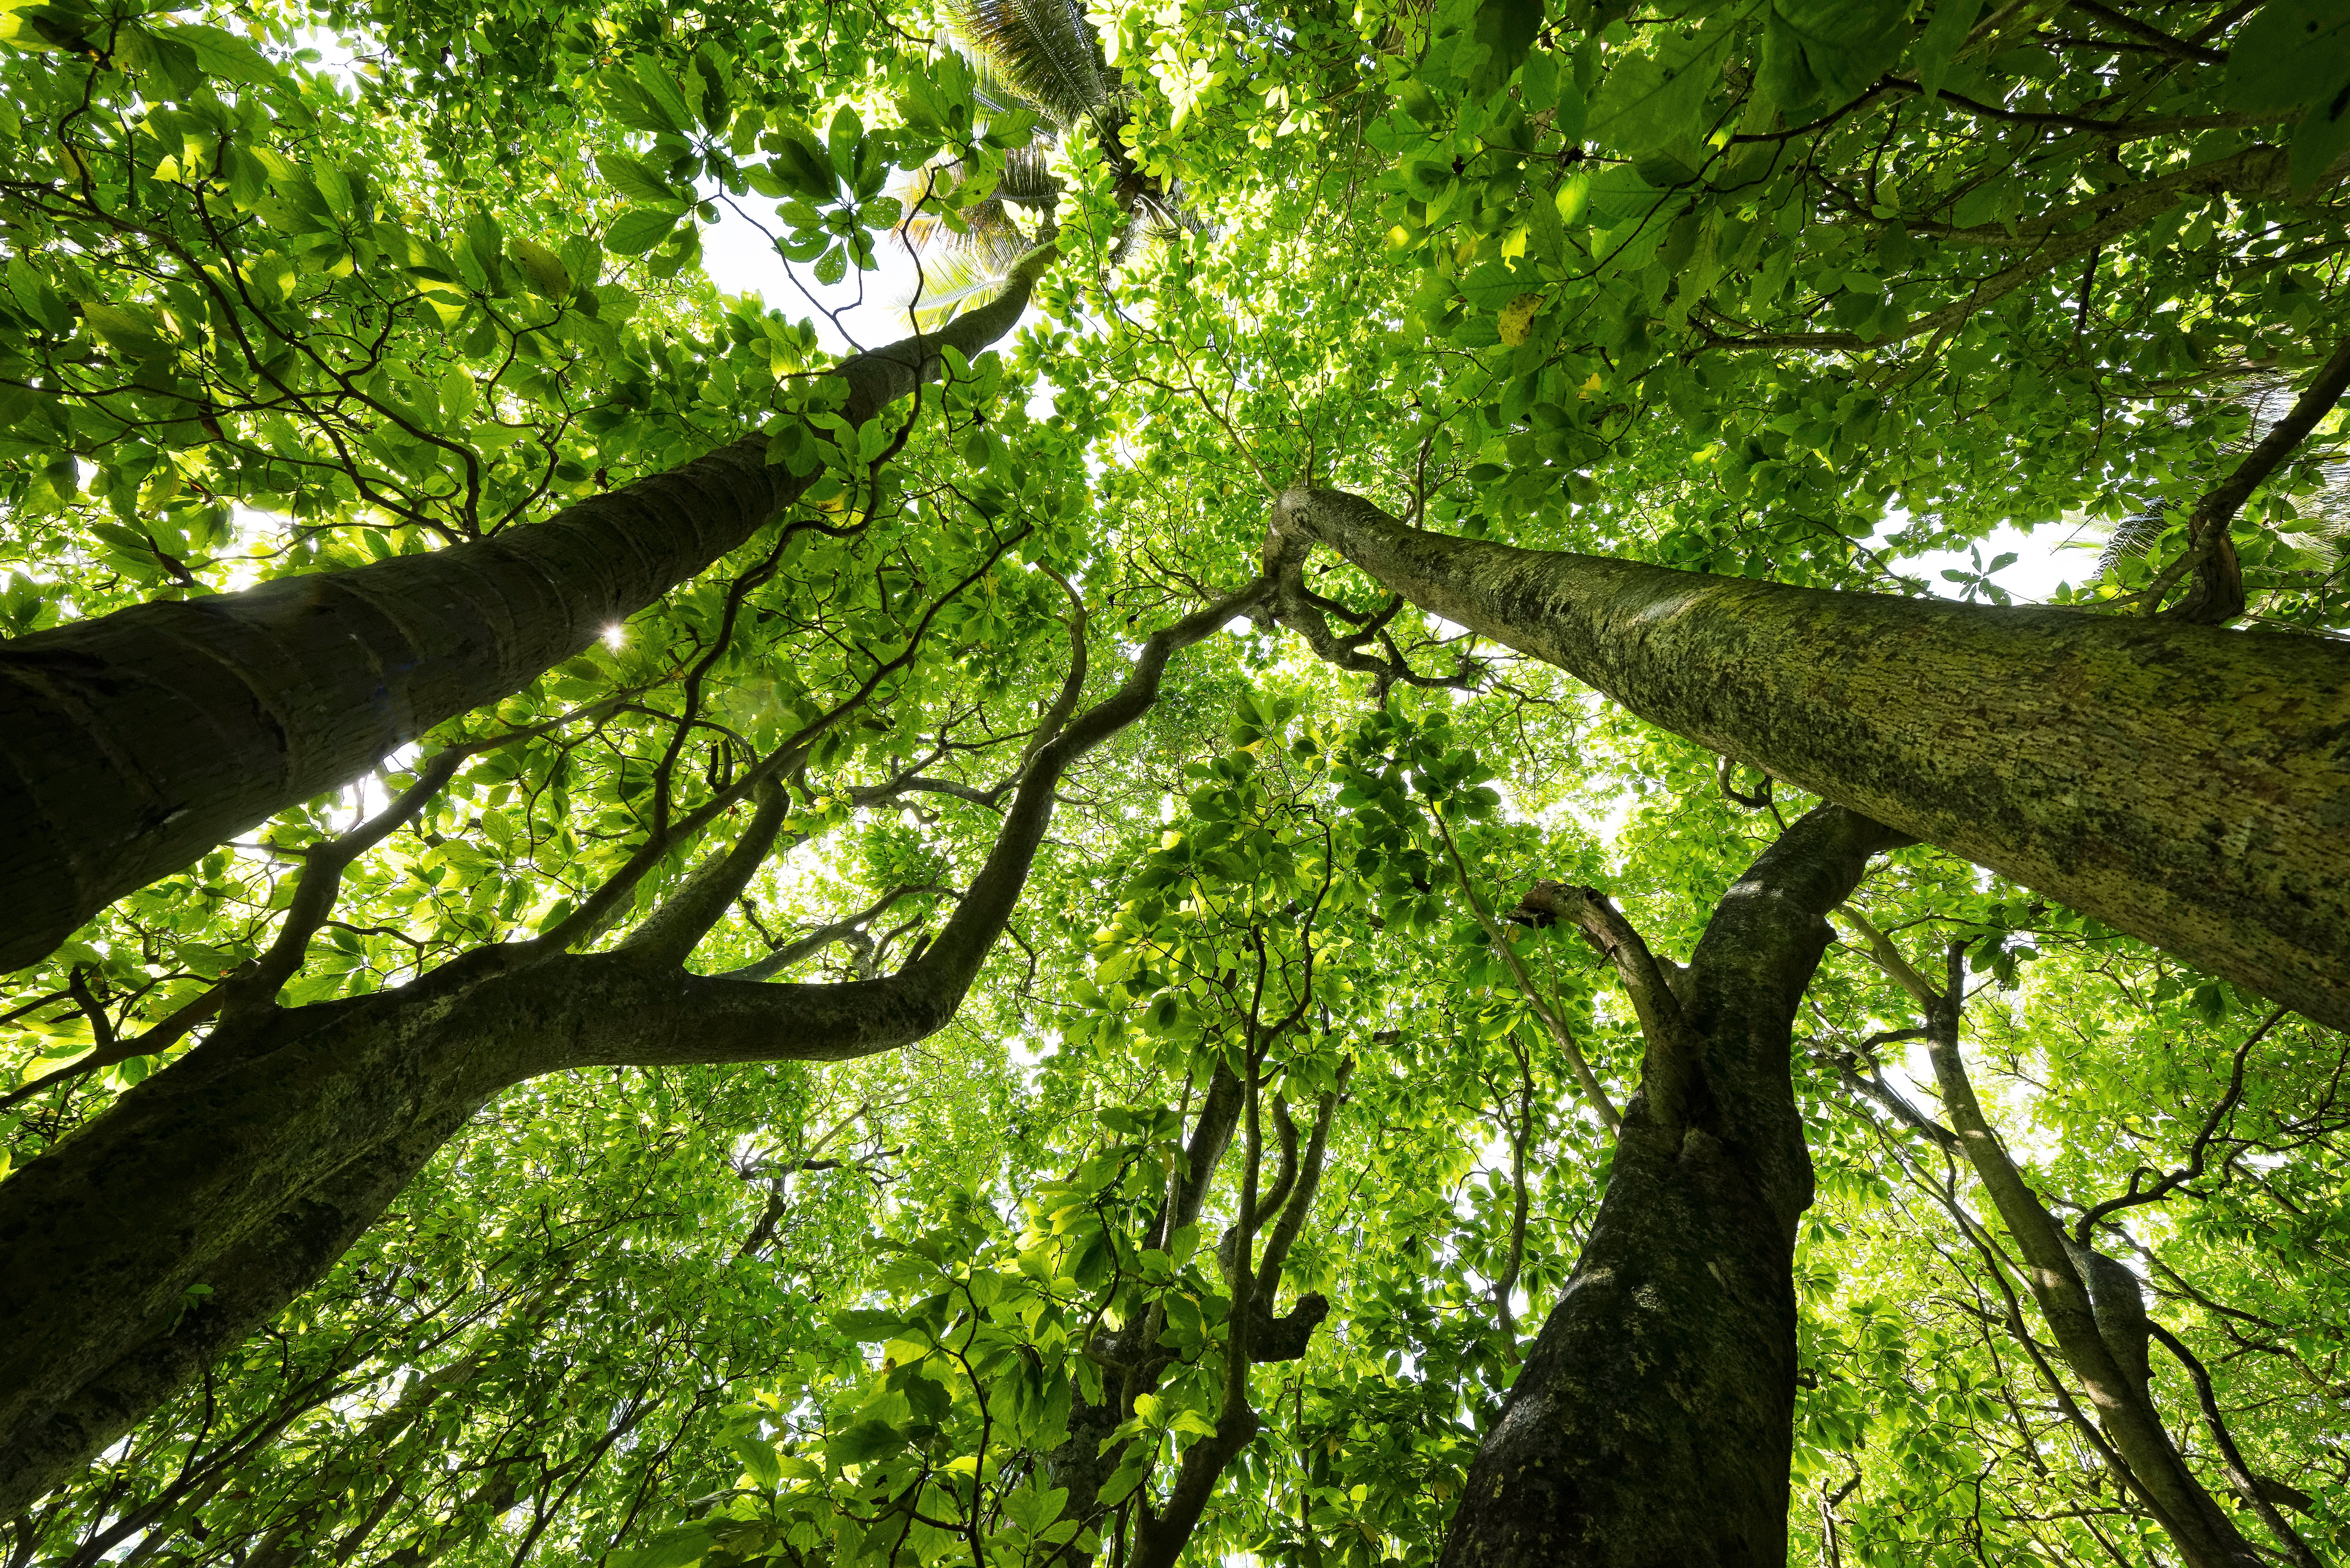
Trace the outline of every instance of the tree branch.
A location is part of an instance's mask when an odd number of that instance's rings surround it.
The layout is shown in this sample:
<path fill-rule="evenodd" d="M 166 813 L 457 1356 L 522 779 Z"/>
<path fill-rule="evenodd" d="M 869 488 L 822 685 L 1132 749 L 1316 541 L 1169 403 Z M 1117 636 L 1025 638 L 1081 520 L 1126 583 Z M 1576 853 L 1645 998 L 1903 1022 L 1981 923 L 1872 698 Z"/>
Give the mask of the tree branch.
<path fill-rule="evenodd" d="M 1537 924 L 1561 919 L 1575 926 L 1613 965 L 1631 1001 L 1646 1043 L 1643 1078 L 1648 1114 L 1668 1128 L 1684 1127 L 1705 1095 L 1701 1047 L 1663 970 L 1635 928 L 1596 889 L 1546 881 L 1537 881 L 1523 898 L 1512 918 Z"/>
<path fill-rule="evenodd" d="M 2135 1275 L 2089 1249 L 2074 1247 L 2008 1155 L 1980 1106 L 1959 1049 L 1959 1028 L 1964 996 L 1963 942 L 1951 942 L 1947 950 L 1945 987 L 1928 1009 L 1928 1044 L 1947 1115 L 1968 1159 L 2026 1262 L 2025 1279 L 2066 1360 L 2084 1385 L 2105 1432 L 2127 1464 L 2172 1540 L 2192 1568 L 2251 1567 L 2258 1559 L 2180 1458 L 2152 1403 L 2144 1371 L 2144 1311 Z M 2084 1281 L 2084 1268 L 2101 1264 L 2119 1272 L 2121 1279 Z"/>
<path fill-rule="evenodd" d="M 734 970 L 723 971 L 718 978 L 749 981 L 765 981 L 787 971 L 836 942 L 847 940 L 903 898 L 920 894 L 941 892 L 937 885 L 926 884 L 895 888 L 865 909 L 842 920 L 830 922 L 788 942 L 778 943 L 767 956 Z"/>
<path fill-rule="evenodd" d="M 2068 0 L 2068 8 L 2101 21 L 2139 41 L 2174 57 L 2205 65 L 2225 65 L 2229 57 L 2227 51 L 2216 50 L 2176 37 L 2130 16 L 2093 0 Z"/>
<path fill-rule="evenodd" d="M 693 950 L 741 894 L 767 857 L 790 811 L 790 794 L 781 782 L 770 776 L 756 785 L 757 807 L 743 832 L 727 852 L 707 857 L 659 907 L 619 944 L 619 950 L 632 952 L 650 961 L 683 964 Z"/>
<path fill-rule="evenodd" d="M 577 1018 L 571 1040 L 546 1042 L 552 1059 L 544 1066 L 625 1065 L 773 1060 L 847 1060 L 921 1039 L 951 1020 L 1017 903 L 1053 815 L 1055 791 L 1070 765 L 1139 718 L 1154 703 L 1168 659 L 1262 603 L 1271 586 L 1262 579 L 1147 639 L 1119 689 L 1076 717 L 1033 759 L 997 833 L 990 854 L 937 939 L 900 971 L 884 979 L 828 984 L 751 983 L 734 978 L 652 973 L 633 955 L 614 952 L 607 983 L 618 992 L 659 992 L 668 1002 L 644 1017 L 613 1020 L 608 1007 Z"/>
<path fill-rule="evenodd" d="M 2201 1412 L 2230 1480 L 2243 1501 L 2261 1519 L 2298 1568 L 2325 1568 L 2322 1561 L 2270 1500 L 2261 1479 L 2253 1474 L 2239 1449 L 2219 1407 L 2210 1376 L 2202 1362 L 2168 1329 L 2150 1320 L 2147 1325 L 2152 1336 L 2168 1349 L 2187 1371 L 2196 1389 Z"/>
<path fill-rule="evenodd" d="M 1430 812 L 1438 832 L 1451 857 L 1471 911 L 1492 945 L 1501 952 L 1522 991 L 1565 1057 L 1582 1095 L 1611 1134 L 1621 1134 L 1621 1117 L 1548 995 L 1534 981 L 1503 926 L 1489 910 L 1470 876 L 1463 859 L 1440 814 Z M 1557 886 L 1538 883 L 1537 888 Z"/>
<path fill-rule="evenodd" d="M 1383 706 L 1395 681 L 1423 689 L 1475 690 L 1484 673 L 1475 661 L 1464 658 L 1454 677 L 1422 676 L 1413 670 L 1384 632 L 1387 623 L 1402 606 L 1399 596 L 1358 631 L 1342 639 L 1332 631 L 1326 618 L 1325 609 L 1335 609 L 1350 619 L 1360 618 L 1305 587 L 1303 576 L 1304 552 L 1285 552 L 1277 557 L 1268 556 L 1267 568 L 1276 586 L 1270 617 L 1301 634 L 1315 657 L 1336 667 L 1372 676 L 1374 701 Z M 1362 650 L 1357 643 L 1378 635 L 1390 653 L 1385 659 Z"/>
<path fill-rule="evenodd" d="M 2077 1245 L 2088 1246 L 2095 1226 L 2115 1213 L 2137 1205 L 2160 1200 L 2173 1190 L 2202 1174 L 2208 1147 L 2219 1127 L 2241 1098 L 2246 1063 L 2252 1047 L 2291 1010 L 2279 1006 L 2234 1052 L 2229 1086 L 2209 1113 L 2190 1147 L 2188 1164 L 2159 1178 L 2151 1189 L 2138 1189 L 2138 1171 L 2133 1171 L 2127 1192 L 2088 1208 L 2075 1223 L 2073 1236 Z"/>
<path fill-rule="evenodd" d="M 2189 547 L 2145 589 L 2109 604 L 2140 603 L 2147 611 L 2192 624 L 2224 625 L 2242 615 L 2246 601 L 2231 533 L 2232 521 L 2254 489 L 2270 476 L 2350 388 L 2350 338 L 2345 338 L 2291 408 L 2220 483 L 2199 498 L 2189 516 Z M 2185 597 L 2165 610 L 2160 604 L 2172 587 L 2190 574 L 2193 579 Z"/>

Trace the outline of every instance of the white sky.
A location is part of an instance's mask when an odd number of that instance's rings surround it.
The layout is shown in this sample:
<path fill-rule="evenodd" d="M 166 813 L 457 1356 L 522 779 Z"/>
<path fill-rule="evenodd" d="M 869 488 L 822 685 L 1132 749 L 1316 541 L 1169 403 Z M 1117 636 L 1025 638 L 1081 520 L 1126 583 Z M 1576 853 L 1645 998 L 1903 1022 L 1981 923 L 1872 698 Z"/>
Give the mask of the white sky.
<path fill-rule="evenodd" d="M 702 229 L 703 271 L 723 293 L 756 295 L 788 316 L 814 319 L 823 349 L 837 354 L 896 339 L 908 330 L 905 314 L 894 306 L 911 296 L 914 276 L 910 257 L 886 236 L 877 236 L 878 271 L 847 276 L 833 286 L 818 283 L 810 267 L 785 262 L 759 227 L 720 199 L 721 222 Z M 754 195 L 738 199 L 741 204 L 780 231 L 780 223 L 772 216 L 772 205 Z M 837 326 L 824 312 L 839 312 Z M 714 194 L 705 182 L 703 195 Z"/>

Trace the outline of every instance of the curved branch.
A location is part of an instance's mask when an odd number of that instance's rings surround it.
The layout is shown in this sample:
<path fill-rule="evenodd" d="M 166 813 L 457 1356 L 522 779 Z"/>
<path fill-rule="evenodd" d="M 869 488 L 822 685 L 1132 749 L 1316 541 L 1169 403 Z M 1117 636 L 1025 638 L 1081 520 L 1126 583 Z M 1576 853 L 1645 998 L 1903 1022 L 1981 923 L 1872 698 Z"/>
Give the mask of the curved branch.
<path fill-rule="evenodd" d="M 2188 1163 L 2158 1178 L 2153 1187 L 2140 1190 L 2137 1172 L 2133 1172 L 2128 1191 L 2087 1209 L 2074 1225 L 2074 1238 L 2077 1245 L 2087 1246 L 2095 1226 L 2120 1210 L 2165 1198 L 2173 1190 L 2203 1174 L 2210 1140 L 2241 1097 L 2248 1055 L 2262 1037 L 2290 1011 L 2281 1006 L 2273 1011 L 2234 1053 L 2229 1086 L 2207 1115 L 2189 1148 Z"/>
<path fill-rule="evenodd" d="M 942 892 L 939 886 L 924 885 L 895 888 L 858 914 L 820 926 L 798 938 L 779 944 L 765 957 L 734 970 L 723 971 L 718 978 L 748 981 L 764 981 L 786 971 L 836 942 L 847 940 L 902 899 L 920 894 Z"/>
<path fill-rule="evenodd" d="M 531 1064 L 533 1073 L 561 1067 L 779 1060 L 844 1061 L 911 1043 L 941 1028 L 952 1017 L 1015 906 L 1054 812 L 1055 788 L 1072 763 L 1139 718 L 1154 703 L 1168 659 L 1262 603 L 1269 587 L 1262 580 L 1148 638 L 1118 690 L 1078 716 L 1032 760 L 982 867 L 936 940 L 899 973 L 881 980 L 828 984 L 751 983 L 733 978 L 670 973 L 667 979 L 616 971 L 607 983 L 659 991 L 665 1004 L 642 1016 L 579 1018 L 572 1038 L 542 1041 L 546 1060 Z M 616 952 L 621 970 L 641 971 L 642 962 Z"/>
<path fill-rule="evenodd" d="M 1575 926 L 1615 968 L 1633 1004 L 1646 1044 L 1642 1080 L 1649 1114 L 1669 1129 L 1685 1126 L 1705 1094 L 1701 1044 L 1688 1023 L 1666 973 L 1634 927 L 1596 889 L 1545 881 L 1537 881 L 1522 898 L 1516 915 L 1537 924 L 1561 919 Z"/>
<path fill-rule="evenodd" d="M 2148 1319 L 2147 1328 L 2180 1363 L 2195 1386 L 2201 1412 L 2230 1480 L 2245 1502 L 2262 1521 L 2297 1568 L 2325 1568 L 2322 1561 L 2272 1501 L 2266 1489 L 2246 1462 L 2219 1407 L 2210 1375 L 2202 1362 L 2168 1328 Z"/>
<path fill-rule="evenodd" d="M 1524 994 L 1566 1060 L 1583 1096 L 1612 1135 L 1621 1132 L 1621 1117 L 1549 996 L 1539 987 L 1470 878 L 1465 863 L 1439 814 L 1431 813 L 1473 914 L 1493 947 L 1499 950 Z"/>
<path fill-rule="evenodd" d="M 2231 533 L 2232 520 L 2257 486 L 2266 480 L 2350 389 L 2350 338 L 2345 338 L 2284 416 L 2272 428 L 2221 483 L 2198 500 L 2189 518 L 2189 545 L 2186 553 L 2164 570 L 2147 589 L 2128 597 L 2154 613 L 2190 624 L 2222 625 L 2242 615 L 2246 601 Z M 2192 580 L 2186 596 L 2166 610 L 2158 607 L 2171 587 L 2191 573 Z"/>
<path fill-rule="evenodd" d="M 2252 1568 L 2259 1558 L 2186 1466 L 2154 1407 L 2143 1376 L 2143 1303 L 2136 1299 L 2137 1277 L 2086 1248 L 2074 1248 L 2013 1162 L 1979 1105 L 1959 1048 L 1964 943 L 1952 942 L 1947 950 L 1947 981 L 1936 1004 L 1928 1009 L 1928 1045 L 1946 1113 L 1964 1154 L 2024 1259 L 2026 1282 L 2067 1363 L 2081 1380 L 2103 1428 L 2190 1568 Z M 2120 1273 L 2101 1303 L 2095 1270 L 2099 1263 Z"/>
<path fill-rule="evenodd" d="M 619 949 L 653 961 L 681 964 L 744 888 L 768 856 L 790 811 L 790 794 L 780 782 L 769 776 L 757 785 L 758 806 L 745 829 L 727 853 L 710 856 L 619 945 Z"/>

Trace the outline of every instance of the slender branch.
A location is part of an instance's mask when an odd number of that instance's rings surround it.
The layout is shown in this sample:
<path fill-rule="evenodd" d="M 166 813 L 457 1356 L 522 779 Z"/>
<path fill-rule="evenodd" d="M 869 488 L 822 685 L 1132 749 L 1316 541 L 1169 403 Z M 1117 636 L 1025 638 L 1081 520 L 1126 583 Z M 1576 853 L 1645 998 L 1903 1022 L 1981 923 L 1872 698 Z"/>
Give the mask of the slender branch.
<path fill-rule="evenodd" d="M 1350 1058 L 1339 1066 L 1333 1087 L 1318 1098 L 1315 1116 L 1305 1150 L 1298 1164 L 1295 1187 L 1267 1238 L 1258 1264 L 1261 1296 L 1269 1307 L 1282 1278 L 1286 1257 L 1309 1212 L 1324 1172 L 1330 1128 L 1354 1064 Z"/>
<path fill-rule="evenodd" d="M 656 989 L 668 1001 L 656 1019 L 582 1018 L 573 1039 L 546 1041 L 545 1070 L 565 1065 L 620 1065 L 740 1061 L 853 1059 L 925 1037 L 951 1019 L 1015 908 L 1051 820 L 1060 783 L 1071 764 L 1141 717 L 1154 704 L 1168 659 L 1262 603 L 1271 586 L 1263 579 L 1147 638 L 1118 690 L 1080 714 L 1031 762 L 984 861 L 938 937 L 896 974 L 877 981 L 811 985 L 752 983 L 733 978 L 650 973 L 629 954 L 607 955 L 615 964 L 596 966 L 616 995 Z"/>
<path fill-rule="evenodd" d="M 2219 1407 L 2211 1377 L 2205 1365 L 2167 1327 L 2148 1320 L 2148 1332 L 2181 1363 L 2195 1386 L 2201 1412 L 2230 1480 L 2244 1501 L 2261 1519 L 2298 1568 L 2325 1568 L 2320 1558 L 2269 1499 L 2260 1479 L 2250 1469 Z"/>
<path fill-rule="evenodd" d="M 2139 604 L 2147 611 L 2193 624 L 2223 625 L 2242 615 L 2246 601 L 2231 534 L 2232 521 L 2254 489 L 2266 480 L 2350 389 L 2350 338 L 2345 338 L 2289 410 L 2222 482 L 2198 500 L 2189 517 L 2189 547 L 2145 589 L 2108 604 Z M 2164 610 L 2161 602 L 2174 586 L 2191 574 L 2192 583 L 2179 602 Z"/>
<path fill-rule="evenodd" d="M 331 840 L 279 853 L 296 854 L 304 861 L 294 897 L 269 949 L 137 1036 L 101 1037 L 95 1051 L 0 1096 L 0 1111 L 33 1095 L 140 1057 L 166 1051 L 216 1013 L 268 1006 L 303 963 L 311 939 L 328 922 L 348 867 L 431 803 L 470 759 L 601 713 L 636 695 L 632 689 L 536 725 L 450 747 L 428 759 L 409 788 L 371 818 Z"/>
<path fill-rule="evenodd" d="M 2251 1550 L 2184 1462 L 2152 1403 L 2144 1375 L 2144 1311 L 2134 1274 L 2087 1249 L 2073 1247 L 2038 1196 L 2030 1188 L 1981 1109 L 1958 1046 L 1964 995 L 1963 942 L 1947 947 L 1945 987 L 1928 1006 L 1928 1046 L 1947 1115 L 1967 1158 L 2024 1259 L 2026 1282 L 2065 1359 L 2085 1387 L 2106 1433 L 2190 1568 L 2255 1563 Z M 2084 1270 L 2100 1264 L 2122 1276 L 2091 1285 Z"/>
<path fill-rule="evenodd" d="M 770 776 L 756 787 L 758 805 L 748 826 L 727 852 L 709 857 L 618 946 L 654 961 L 682 964 L 710 929 L 738 898 L 771 852 L 791 806 L 789 793 L 780 782 Z"/>
<path fill-rule="evenodd" d="M 2068 0 L 2068 8 L 2096 19 L 2171 57 L 2204 65 L 2225 65 L 2229 59 L 2229 54 L 2178 38 L 2139 19 L 2093 0 Z"/>
<path fill-rule="evenodd" d="M 1940 994 L 1925 980 L 1885 934 L 1848 903 L 1835 911 L 1854 926 L 1867 944 L 1867 956 L 1914 1000 L 1929 1012 L 1941 1003 Z M 1913 1037 L 1925 1037 L 1924 1030 Z"/>
<path fill-rule="evenodd" d="M 1547 993 L 1536 983 L 1509 940 L 1507 932 L 1486 906 L 1440 812 L 1431 812 L 1430 816 L 1451 860 L 1472 914 L 1492 945 L 1503 955 L 1521 990 L 1565 1056 L 1585 1099 L 1613 1135 L 1621 1133 L 1621 1117 Z"/>
<path fill-rule="evenodd" d="M 1314 656 L 1334 666 L 1372 676 L 1374 701 L 1383 705 L 1390 689 L 1397 680 L 1417 688 L 1474 691 L 1484 674 L 1476 661 L 1464 658 L 1456 676 L 1423 676 L 1413 670 L 1384 631 L 1388 622 L 1403 605 L 1399 595 L 1357 632 L 1342 638 L 1332 631 L 1324 612 L 1334 609 L 1351 619 L 1360 618 L 1305 586 L 1303 553 L 1286 552 L 1276 557 L 1268 552 L 1267 566 L 1278 587 L 1272 618 L 1302 634 Z M 1389 652 L 1385 659 L 1365 651 L 1357 644 L 1378 636 Z"/>
<path fill-rule="evenodd" d="M 1013 776 L 1016 780 L 1041 750 L 1062 732 L 1081 699 L 1087 671 L 1087 636 L 1089 618 L 1081 596 L 1064 576 L 1046 565 L 1040 568 L 1060 587 L 1070 604 L 1071 613 L 1065 622 L 1070 633 L 1071 664 L 1061 686 L 1023 752 Z"/>
<path fill-rule="evenodd" d="M 1525 894 L 1512 917 L 1538 924 L 1559 919 L 1573 923 L 1614 966 L 1631 1001 L 1647 1045 L 1642 1077 L 1649 1114 L 1670 1129 L 1684 1127 L 1705 1093 L 1700 1044 L 1686 1020 L 1666 974 L 1635 928 L 1596 889 L 1539 880 Z"/>
<path fill-rule="evenodd" d="M 2207 1115 L 2190 1147 L 2187 1165 L 2165 1174 L 2149 1189 L 2138 1189 L 2138 1172 L 2133 1170 L 2127 1192 L 2093 1206 L 2075 1222 L 2074 1234 L 2076 1244 L 2087 1246 L 2095 1226 L 2114 1213 L 2137 1205 L 2158 1200 L 2203 1172 L 2208 1147 L 2219 1127 L 2241 1098 L 2249 1053 L 2290 1010 L 2280 1005 L 2234 1052 L 2229 1086 Z"/>
<path fill-rule="evenodd" d="M 639 881 L 657 866 L 672 844 L 699 834 L 716 817 L 768 779 L 794 772 L 806 758 L 816 741 L 870 701 L 889 677 L 912 663 L 939 612 L 982 579 L 1028 531 L 1022 527 L 996 541 L 980 563 L 926 608 L 896 657 L 878 662 L 852 692 L 796 732 L 726 788 L 716 792 L 701 806 L 674 824 L 658 826 L 627 860 L 562 920 L 529 943 L 516 944 L 507 962 L 520 963 L 565 952 L 604 928 Z"/>
<path fill-rule="evenodd" d="M 1922 1114 L 1887 1083 L 1872 1064 L 1870 1075 L 1864 1077 L 1857 1069 L 1854 1053 L 1814 1053 L 1815 1058 L 1832 1068 L 1848 1092 L 1875 1101 L 1905 1126 L 1909 1127 L 1949 1153 L 1961 1152 L 1959 1136 Z M 1907 1037 L 1923 1037 L 1924 1030 L 1898 1032 Z"/>
<path fill-rule="evenodd" d="M 902 899 L 920 894 L 942 892 L 935 883 L 896 888 L 858 914 L 827 924 L 787 942 L 778 942 L 766 957 L 733 970 L 723 971 L 720 978 L 754 981 L 770 981 L 836 942 L 847 940 Z"/>

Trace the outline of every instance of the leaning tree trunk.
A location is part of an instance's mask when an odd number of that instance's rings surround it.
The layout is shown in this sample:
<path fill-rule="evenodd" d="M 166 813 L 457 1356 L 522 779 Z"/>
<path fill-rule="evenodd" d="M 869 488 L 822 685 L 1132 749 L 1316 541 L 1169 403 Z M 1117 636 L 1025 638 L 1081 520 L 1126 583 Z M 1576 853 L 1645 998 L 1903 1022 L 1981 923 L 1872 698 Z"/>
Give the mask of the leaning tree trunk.
<path fill-rule="evenodd" d="M 1569 671 L 1650 722 L 1955 853 L 2338 1028 L 2350 1027 L 2350 648 L 2332 639 L 2033 607 L 1999 607 L 1799 587 L 1463 540 L 1411 528 L 1348 493 L 1297 489 L 1280 498 L 1269 553 L 1323 544 L 1419 607 Z"/>
<path fill-rule="evenodd" d="M 60 1145 L 0 1184 L 0 1519 L 16 1513 L 130 1430 L 203 1366 L 260 1327 L 324 1272 L 465 1120 L 499 1090 L 546 1073 L 581 1067 L 857 1058 L 913 1043 L 952 1019 L 1018 900 L 1067 768 L 1150 708 L 1168 659 L 1258 602 L 1253 587 L 1149 637 L 1124 682 L 1029 759 L 987 858 L 937 939 L 907 968 L 886 979 L 833 984 L 769 983 L 691 974 L 681 964 L 693 942 L 672 929 L 660 940 L 582 955 L 516 944 L 479 949 L 395 991 L 227 1019 L 197 1048 L 130 1090 Z M 706 926 L 726 909 L 765 853 L 760 844 L 732 853 L 733 887 L 691 886 Z"/>
<path fill-rule="evenodd" d="M 508 696 L 753 536 L 813 483 L 766 462 L 768 436 L 755 433 L 676 468 L 568 507 L 544 522 L 427 555 L 277 580 L 244 592 L 144 605 L 0 644 L 0 972 L 35 963 L 96 912 L 281 810 L 350 783 L 395 749 L 455 715 Z M 830 372 L 848 388 L 840 416 L 860 424 L 938 372 L 946 346 L 972 356 L 1015 325 L 1055 248 L 1046 244 L 1021 262 L 998 298 L 942 328 L 856 356 Z"/>
<path fill-rule="evenodd" d="M 2066 1235 L 2013 1162 L 1980 1106 L 1960 1050 L 1960 1025 L 1965 997 L 1964 945 L 1953 942 L 1948 950 L 1943 990 L 1935 992 L 1912 969 L 1906 977 L 1927 1012 L 1927 1045 L 1952 1136 L 1942 1145 L 1966 1156 L 2020 1252 L 2023 1277 L 2066 1362 L 2079 1377 L 2104 1431 L 2188 1568 L 2258 1568 L 2262 1559 L 2194 1474 L 2171 1438 L 2152 1399 L 2147 1322 L 2138 1281 L 2125 1266 Z"/>
<path fill-rule="evenodd" d="M 1723 897 L 1687 970 L 1670 979 L 1596 893 L 1541 884 L 1524 910 L 1578 920 L 1623 971 L 1648 1043 L 1642 1087 L 1627 1109 L 1602 1206 L 1562 1300 L 1542 1330 L 1471 1470 L 1441 1561 L 1450 1568 L 1780 1568 L 1784 1563 L 1797 1338 L 1792 1264 L 1797 1221 L 1813 1199 L 1813 1175 L 1791 1081 L 1792 1023 L 1800 998 L 1831 938 L 1824 917 L 1857 886 L 1871 855 L 1910 840 L 1838 806 L 1822 806 L 1794 825 Z"/>

